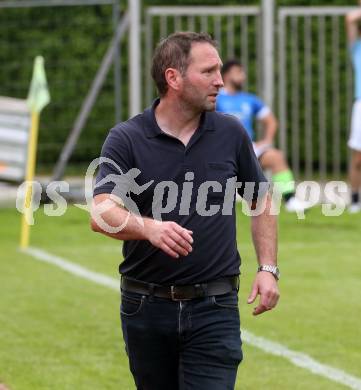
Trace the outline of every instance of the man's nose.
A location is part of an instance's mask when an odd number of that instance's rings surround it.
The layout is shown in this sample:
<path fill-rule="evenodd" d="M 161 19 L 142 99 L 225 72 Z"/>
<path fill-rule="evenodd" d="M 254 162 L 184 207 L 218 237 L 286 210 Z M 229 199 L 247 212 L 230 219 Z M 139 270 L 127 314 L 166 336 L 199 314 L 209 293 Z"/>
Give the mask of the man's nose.
<path fill-rule="evenodd" d="M 215 81 L 215 85 L 219 88 L 222 88 L 224 85 L 223 79 L 221 73 L 222 72 L 217 72 L 217 76 Z"/>

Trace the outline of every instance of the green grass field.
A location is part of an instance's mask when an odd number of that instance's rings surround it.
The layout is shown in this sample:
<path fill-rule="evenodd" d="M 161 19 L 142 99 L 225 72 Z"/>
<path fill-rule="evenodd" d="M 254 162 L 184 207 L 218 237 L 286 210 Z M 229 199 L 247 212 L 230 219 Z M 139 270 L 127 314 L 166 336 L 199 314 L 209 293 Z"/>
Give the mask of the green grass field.
<path fill-rule="evenodd" d="M 36 390 L 135 389 L 129 372 L 119 321 L 119 296 L 116 292 L 70 274 L 52 265 L 41 262 L 17 250 L 19 236 L 20 216 L 15 209 L 0 209 L 0 383 L 5 383 L 10 390 Z M 243 260 L 240 296 L 240 304 L 242 327 L 257 335 L 282 344 L 293 350 L 305 353 L 322 363 L 341 369 L 354 376 L 361 377 L 361 217 L 344 214 L 340 217 L 323 217 L 319 209 L 312 209 L 304 220 L 297 220 L 295 216 L 283 213 L 280 218 L 279 262 L 282 270 L 281 299 L 277 309 L 255 318 L 251 315 L 252 309 L 246 302 L 256 267 L 254 251 L 250 241 L 249 220 L 238 212 L 238 244 Z M 71 206 L 63 217 L 46 217 L 41 209 L 35 215 L 35 225 L 32 230 L 31 245 L 98 272 L 118 278 L 117 267 L 121 257 L 121 243 L 91 232 L 88 226 L 88 214 Z M 295 366 L 286 359 L 277 357 L 245 344 L 243 348 L 245 357 L 239 371 L 236 388 L 240 390 L 296 390 L 300 389 L 329 390 L 346 389 L 347 387 Z"/>

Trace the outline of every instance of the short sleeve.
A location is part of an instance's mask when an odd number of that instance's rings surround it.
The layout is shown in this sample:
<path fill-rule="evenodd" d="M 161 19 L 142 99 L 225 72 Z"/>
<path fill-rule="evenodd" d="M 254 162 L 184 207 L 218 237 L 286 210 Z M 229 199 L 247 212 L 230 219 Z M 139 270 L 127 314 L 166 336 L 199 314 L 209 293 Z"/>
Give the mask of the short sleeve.
<path fill-rule="evenodd" d="M 253 96 L 252 103 L 253 113 L 256 118 L 260 120 L 261 119 L 262 119 L 271 112 L 270 108 L 259 98 L 257 96 Z"/>
<path fill-rule="evenodd" d="M 268 192 L 269 184 L 263 173 L 262 169 L 256 156 L 253 149 L 252 143 L 246 132 L 243 129 L 242 139 L 238 154 L 238 171 L 237 182 L 242 184 L 238 188 L 238 192 L 241 197 L 247 201 L 254 201 L 264 196 Z"/>
<path fill-rule="evenodd" d="M 98 172 L 93 192 L 93 196 L 103 193 L 113 193 L 122 198 L 121 194 L 126 194 L 129 190 L 130 186 L 128 182 L 128 178 L 126 174 L 132 167 L 132 157 L 130 143 L 128 137 L 118 128 L 113 128 L 109 133 L 102 147 Z"/>

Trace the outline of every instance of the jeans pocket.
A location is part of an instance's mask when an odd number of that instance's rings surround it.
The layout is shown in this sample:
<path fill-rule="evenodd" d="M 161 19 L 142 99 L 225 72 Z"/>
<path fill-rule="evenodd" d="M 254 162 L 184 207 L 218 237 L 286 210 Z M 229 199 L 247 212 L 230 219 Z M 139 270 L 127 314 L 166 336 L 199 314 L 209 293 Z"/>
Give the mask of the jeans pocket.
<path fill-rule="evenodd" d="M 237 292 L 233 292 L 229 293 L 215 296 L 212 296 L 212 302 L 216 307 L 229 309 L 238 310 L 238 297 Z"/>
<path fill-rule="evenodd" d="M 125 295 L 127 294 L 122 293 L 120 310 L 121 314 L 128 317 L 133 316 L 137 314 L 141 311 L 142 308 L 146 297 L 144 296 L 137 297 L 131 296 Z"/>

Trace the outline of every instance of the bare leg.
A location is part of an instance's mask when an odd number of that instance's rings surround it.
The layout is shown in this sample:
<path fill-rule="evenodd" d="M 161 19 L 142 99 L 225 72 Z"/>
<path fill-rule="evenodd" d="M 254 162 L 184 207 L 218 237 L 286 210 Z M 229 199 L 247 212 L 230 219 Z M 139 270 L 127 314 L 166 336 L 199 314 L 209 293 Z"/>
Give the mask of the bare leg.
<path fill-rule="evenodd" d="M 273 175 L 284 171 L 288 171 L 289 167 L 287 163 L 283 153 L 280 150 L 276 149 L 268 149 L 260 158 L 260 163 L 263 169 L 270 169 Z"/>
<path fill-rule="evenodd" d="M 351 163 L 350 162 L 349 176 L 349 180 L 351 187 L 352 194 L 358 192 L 361 186 L 361 151 L 358 151 L 352 150 Z"/>
<path fill-rule="evenodd" d="M 303 211 L 310 207 L 309 205 L 295 197 L 295 184 L 293 175 L 289 167 L 285 157 L 283 153 L 279 150 L 275 149 L 270 149 L 260 156 L 260 163 L 263 169 L 271 170 L 272 174 L 272 178 L 273 182 L 277 185 L 278 190 L 280 191 L 285 202 L 285 206 L 286 210 L 290 212 L 294 212 Z"/>

